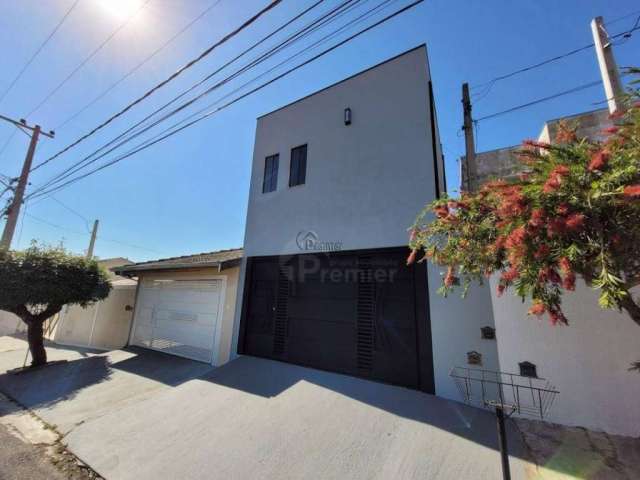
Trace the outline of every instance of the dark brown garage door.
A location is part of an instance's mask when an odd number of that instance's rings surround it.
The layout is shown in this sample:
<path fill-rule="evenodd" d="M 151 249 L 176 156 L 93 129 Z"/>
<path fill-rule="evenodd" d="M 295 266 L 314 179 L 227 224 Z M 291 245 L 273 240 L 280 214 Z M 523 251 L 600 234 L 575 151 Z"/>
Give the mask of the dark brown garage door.
<path fill-rule="evenodd" d="M 430 325 L 428 315 L 426 274 L 424 264 L 406 267 L 406 248 L 369 251 L 322 253 L 274 257 L 254 257 L 248 259 L 242 320 L 240 353 L 255 355 L 415 388 L 434 393 Z"/>

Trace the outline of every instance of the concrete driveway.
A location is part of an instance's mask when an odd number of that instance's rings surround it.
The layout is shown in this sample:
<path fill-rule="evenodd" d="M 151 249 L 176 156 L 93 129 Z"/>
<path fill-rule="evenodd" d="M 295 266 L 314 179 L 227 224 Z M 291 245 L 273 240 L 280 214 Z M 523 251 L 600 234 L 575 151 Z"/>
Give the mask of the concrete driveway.
<path fill-rule="evenodd" d="M 500 479 L 494 417 L 489 413 L 415 391 L 336 374 L 246 356 L 218 369 L 199 363 L 136 348 L 102 353 L 58 347 L 49 349 L 51 359 L 66 358 L 70 362 L 21 375 L 0 374 L 0 389 L 30 408 L 62 432 L 71 451 L 108 479 L 297 478 Z M 0 372 L 23 364 L 25 343 L 0 338 Z M 530 466 L 523 458 L 523 449 L 519 436 L 510 428 L 511 466 L 514 480 L 524 478 Z"/>

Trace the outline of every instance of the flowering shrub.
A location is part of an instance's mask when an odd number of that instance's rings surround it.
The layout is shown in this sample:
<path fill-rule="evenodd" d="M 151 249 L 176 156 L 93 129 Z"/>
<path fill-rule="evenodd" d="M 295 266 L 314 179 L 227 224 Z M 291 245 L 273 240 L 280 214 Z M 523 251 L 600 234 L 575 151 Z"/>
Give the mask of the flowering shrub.
<path fill-rule="evenodd" d="M 629 110 L 616 119 L 617 126 L 606 130 L 606 141 L 598 142 L 576 137 L 576 131 L 563 124 L 552 145 L 530 140 L 525 141 L 517 156 L 526 166 L 525 172 L 515 181 L 498 180 L 486 184 L 476 193 L 463 193 L 459 199 L 442 198 L 427 206 L 411 229 L 409 263 L 427 259 L 447 269 L 440 292 L 446 294 L 459 285 L 466 291 L 472 281 L 480 281 L 493 274 L 499 274 L 498 296 L 511 287 L 518 296 L 532 299 L 530 314 L 539 316 L 547 314 L 553 324 L 568 322 L 561 308 L 561 294 L 574 290 L 578 275 L 589 285 L 600 292 L 599 303 L 602 308 L 624 310 L 640 325 L 640 310 L 629 290 L 640 283 L 640 102 L 638 92 L 632 95 Z"/>

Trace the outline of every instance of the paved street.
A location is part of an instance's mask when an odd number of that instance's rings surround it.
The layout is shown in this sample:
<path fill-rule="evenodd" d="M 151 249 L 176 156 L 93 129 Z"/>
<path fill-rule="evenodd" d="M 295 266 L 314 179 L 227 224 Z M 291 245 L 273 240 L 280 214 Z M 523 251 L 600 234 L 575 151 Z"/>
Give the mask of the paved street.
<path fill-rule="evenodd" d="M 40 448 L 22 441 L 10 433 L 5 425 L 0 424 L 0 480 L 64 480 L 65 478 L 48 459 Z"/>
<path fill-rule="evenodd" d="M 0 375 L 0 387 L 64 433 L 69 449 L 107 479 L 210 478 L 213 472 L 220 478 L 418 478 L 422 479 L 451 478 L 496 479 L 501 472 L 495 437 L 495 420 L 489 413 L 414 391 L 355 378 L 246 356 L 216 370 L 203 364 L 143 350 L 118 351 L 102 354 L 59 347 L 49 349 L 51 359 L 68 358 L 69 363 L 18 376 Z M 517 435 L 510 431 L 513 478 L 524 478 L 523 450 Z M 17 366 L 25 350 L 13 348 L 0 354 L 1 371 Z"/>

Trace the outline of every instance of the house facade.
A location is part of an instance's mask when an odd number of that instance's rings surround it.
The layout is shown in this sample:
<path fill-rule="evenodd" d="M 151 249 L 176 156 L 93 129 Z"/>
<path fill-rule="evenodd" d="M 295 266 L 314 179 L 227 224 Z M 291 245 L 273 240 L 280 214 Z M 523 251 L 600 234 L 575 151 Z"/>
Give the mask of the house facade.
<path fill-rule="evenodd" d="M 138 285 L 132 319 L 121 331 L 125 339 L 125 344 L 146 348 L 168 354 L 184 357 L 218 366 L 227 362 L 231 355 L 231 346 L 240 260 L 243 254 L 242 249 L 230 249 L 136 263 L 115 268 L 115 273 L 138 280 Z"/>
<path fill-rule="evenodd" d="M 406 266 L 408 229 L 423 206 L 443 193 L 446 185 L 426 49 L 423 45 L 259 118 L 257 123 L 244 246 L 245 254 L 240 274 L 234 343 L 238 353 L 259 356 L 347 374 L 458 398 L 448 372 L 453 365 L 466 363 L 466 352 L 483 351 L 485 368 L 496 367 L 495 341 L 482 340 L 480 327 L 493 325 L 488 301 L 472 292 L 469 300 L 450 299 L 447 306 L 435 294 L 442 273 L 425 263 Z"/>

